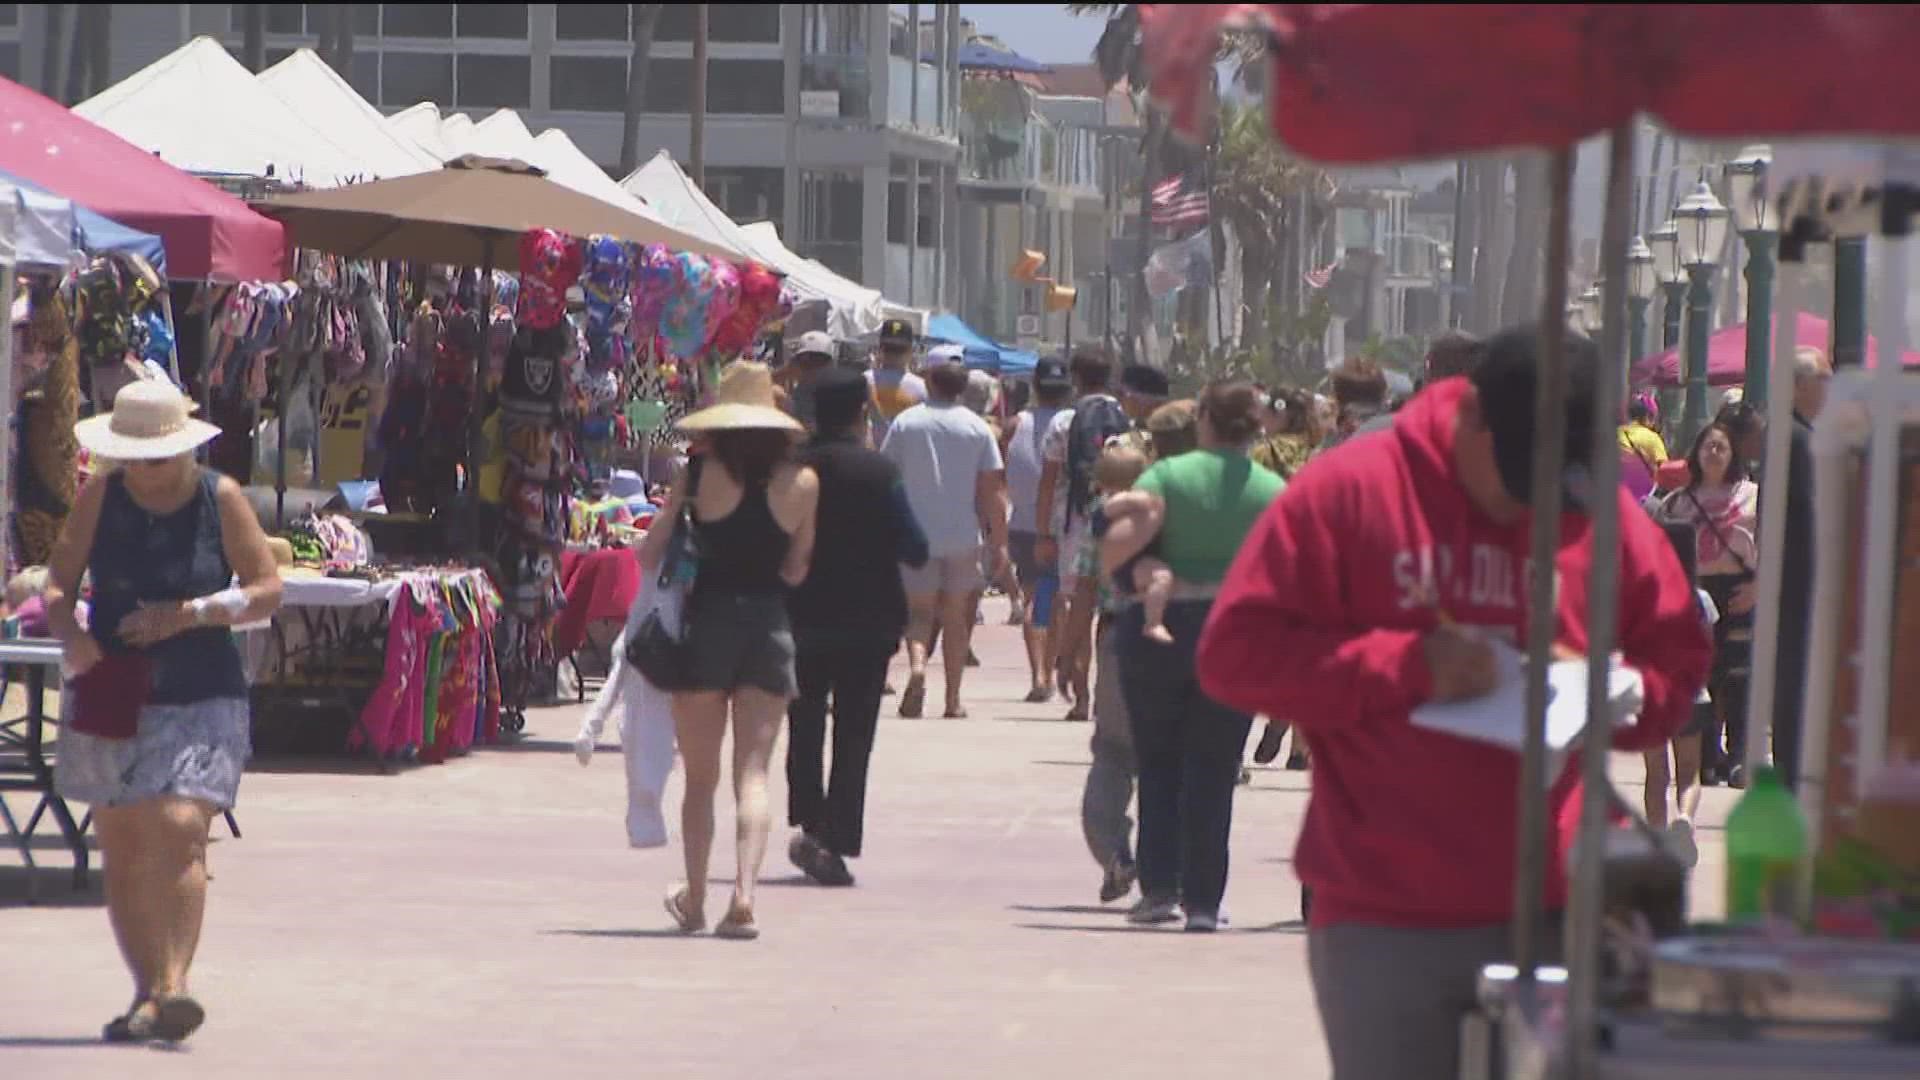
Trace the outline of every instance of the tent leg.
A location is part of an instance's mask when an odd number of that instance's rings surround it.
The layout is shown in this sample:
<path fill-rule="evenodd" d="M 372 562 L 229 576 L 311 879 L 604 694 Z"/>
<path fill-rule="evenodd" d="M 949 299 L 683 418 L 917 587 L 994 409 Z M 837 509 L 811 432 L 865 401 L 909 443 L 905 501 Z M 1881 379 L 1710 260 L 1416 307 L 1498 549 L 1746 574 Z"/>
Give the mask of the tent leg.
<path fill-rule="evenodd" d="M 1611 135 L 1607 198 L 1601 250 L 1605 309 L 1601 338 L 1602 357 L 1593 408 L 1596 417 L 1588 466 L 1595 495 L 1589 508 L 1595 557 L 1590 563 L 1588 593 L 1588 670 L 1607 671 L 1617 632 L 1620 530 L 1618 491 L 1620 462 L 1612 418 L 1621 413 L 1628 369 L 1626 283 L 1626 257 L 1632 220 L 1636 124 L 1617 127 Z M 1565 939 L 1569 975 L 1568 1058 L 1575 1080 L 1591 1080 L 1597 1069 L 1600 955 L 1603 885 L 1602 850 L 1612 790 L 1607 775 L 1610 739 L 1590 736 L 1582 745 L 1583 798 L 1577 846 L 1584 854 L 1573 869 Z M 1611 732 L 1607 679 L 1589 680 L 1587 707 L 1588 732 Z"/>
<path fill-rule="evenodd" d="M 8 430 L 9 425 L 0 424 L 0 572 L 10 576 L 13 533 L 12 521 L 15 508 L 11 504 L 10 494 L 12 487 L 10 483 L 13 449 L 13 437 Z M 14 400 L 15 388 L 13 384 L 13 334 L 0 334 L 0 416 L 13 416 L 17 411 Z M 0 262 L 0 312 L 11 313 L 16 287 L 15 265 Z"/>
<path fill-rule="evenodd" d="M 494 262 L 492 237 L 487 237 L 481 272 L 482 276 L 478 292 L 480 307 L 481 345 L 476 354 L 473 373 L 472 400 L 469 416 L 468 444 L 463 523 L 475 554 L 481 552 L 479 491 L 478 476 L 484 458 L 483 431 L 485 400 L 484 382 L 488 359 L 487 354 L 491 338 L 490 323 L 494 296 L 493 283 Z"/>
<path fill-rule="evenodd" d="M 1552 572 L 1560 540 L 1561 479 L 1565 457 L 1565 369 L 1563 356 L 1574 149 L 1553 150 L 1549 169 L 1552 204 L 1546 255 L 1545 310 L 1541 328 L 1542 353 L 1536 379 L 1533 471 L 1531 497 L 1531 565 L 1546 571 L 1534 573 L 1528 585 L 1528 653 L 1524 750 L 1517 800 L 1519 822 L 1513 915 L 1513 956 L 1521 981 L 1531 980 L 1538 965 L 1547 855 L 1545 714 L 1548 701 L 1546 674 L 1556 635 L 1556 574 Z"/>

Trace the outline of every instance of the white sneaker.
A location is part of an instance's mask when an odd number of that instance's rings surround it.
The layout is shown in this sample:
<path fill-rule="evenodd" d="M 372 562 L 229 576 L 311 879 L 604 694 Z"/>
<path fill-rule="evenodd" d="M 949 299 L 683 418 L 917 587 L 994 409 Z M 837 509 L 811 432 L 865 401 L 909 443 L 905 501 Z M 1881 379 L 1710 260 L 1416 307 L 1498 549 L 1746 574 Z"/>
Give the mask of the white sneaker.
<path fill-rule="evenodd" d="M 1179 906 L 1174 900 L 1143 897 L 1129 912 L 1127 918 L 1130 924 L 1145 926 L 1158 925 L 1179 921 Z"/>
<path fill-rule="evenodd" d="M 1697 866 L 1699 859 L 1699 851 L 1693 823 L 1684 817 L 1671 822 L 1667 831 L 1667 843 L 1670 850 L 1689 871 Z"/>

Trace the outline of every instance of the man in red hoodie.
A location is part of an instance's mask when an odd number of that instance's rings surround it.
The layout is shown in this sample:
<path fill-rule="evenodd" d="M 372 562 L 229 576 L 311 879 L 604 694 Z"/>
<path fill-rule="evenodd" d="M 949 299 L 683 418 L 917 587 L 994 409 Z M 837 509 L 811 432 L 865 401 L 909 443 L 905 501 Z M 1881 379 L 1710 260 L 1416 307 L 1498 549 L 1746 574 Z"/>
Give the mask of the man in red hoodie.
<path fill-rule="evenodd" d="M 1207 694 L 1232 709 L 1290 720 L 1305 735 L 1312 759 L 1312 796 L 1296 852 L 1295 869 L 1314 894 L 1309 927 L 1309 965 L 1337 1080 L 1410 1080 L 1456 1076 L 1460 1018 L 1474 1006 L 1477 972 L 1509 952 L 1516 853 L 1518 754 L 1412 725 L 1409 713 L 1423 702 L 1461 700 L 1489 692 L 1496 674 L 1488 639 L 1525 640 L 1537 331 L 1513 329 L 1494 338 L 1471 375 L 1437 381 L 1398 413 L 1391 432 L 1354 440 L 1302 472 L 1246 539 L 1215 603 L 1199 648 L 1198 675 Z M 1644 705 L 1634 725 L 1614 737 L 1621 749 L 1660 745 L 1682 724 L 1705 677 L 1709 647 L 1690 588 L 1661 530 L 1620 493 L 1619 650 L 1644 681 Z M 1576 508 L 1564 512 L 1557 560 L 1559 644 L 1585 655 L 1590 536 L 1588 518 Z M 1568 341 L 1567 476 L 1574 502 L 1587 496 L 1597 354 L 1590 341 Z M 1556 912 L 1565 906 L 1564 850 L 1570 834 L 1556 827 L 1549 861 L 1547 902 Z M 1578 798 L 1572 767 L 1550 790 L 1550 822 L 1566 823 Z"/>

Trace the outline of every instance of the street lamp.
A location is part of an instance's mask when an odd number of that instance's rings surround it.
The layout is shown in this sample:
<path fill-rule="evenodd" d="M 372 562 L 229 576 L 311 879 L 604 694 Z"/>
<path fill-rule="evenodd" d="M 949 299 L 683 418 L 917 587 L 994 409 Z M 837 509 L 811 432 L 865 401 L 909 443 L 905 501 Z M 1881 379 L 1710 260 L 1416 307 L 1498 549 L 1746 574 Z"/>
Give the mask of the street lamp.
<path fill-rule="evenodd" d="M 1604 315 L 1604 305 L 1599 281 L 1595 282 L 1580 294 L 1577 302 L 1580 309 L 1580 327 L 1585 334 L 1593 337 L 1602 331 Z"/>
<path fill-rule="evenodd" d="M 1630 321 L 1629 330 L 1629 361 L 1639 361 L 1645 353 L 1648 310 L 1658 284 L 1653 253 L 1644 237 L 1635 236 L 1627 252 L 1627 297 Z"/>
<path fill-rule="evenodd" d="M 1764 408 L 1771 351 L 1771 316 L 1774 273 L 1774 249 L 1778 236 L 1778 223 L 1765 182 L 1772 155 L 1770 146 L 1759 144 L 1746 147 L 1725 169 L 1733 223 L 1749 252 L 1745 270 L 1747 281 L 1745 379 L 1744 400 Z"/>
<path fill-rule="evenodd" d="M 1720 203 L 1703 177 L 1692 191 L 1673 212 L 1678 229 L 1679 259 L 1688 276 L 1685 354 L 1686 388 L 1681 442 L 1688 447 L 1707 421 L 1708 367 L 1712 304 L 1712 279 L 1729 227 L 1729 210 Z"/>

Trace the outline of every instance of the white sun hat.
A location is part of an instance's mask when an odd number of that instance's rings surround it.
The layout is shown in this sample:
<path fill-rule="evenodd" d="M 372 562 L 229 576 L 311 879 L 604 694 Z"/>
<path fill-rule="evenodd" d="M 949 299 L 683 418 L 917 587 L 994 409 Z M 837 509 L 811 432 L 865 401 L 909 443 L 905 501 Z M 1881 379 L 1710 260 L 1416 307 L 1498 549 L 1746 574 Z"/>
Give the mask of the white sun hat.
<path fill-rule="evenodd" d="M 770 370 L 766 365 L 751 361 L 734 361 L 724 368 L 713 396 L 712 404 L 684 418 L 676 426 L 680 431 L 698 433 L 728 430 L 763 429 L 781 430 L 794 434 L 805 434 L 804 426 L 778 407 Z"/>
<path fill-rule="evenodd" d="M 221 434 L 221 428 L 189 416 L 196 406 L 169 381 L 142 379 L 127 384 L 115 395 L 113 411 L 78 422 L 74 430 L 78 442 L 93 455 L 117 461 L 152 460 L 165 459 L 187 454 Z"/>

